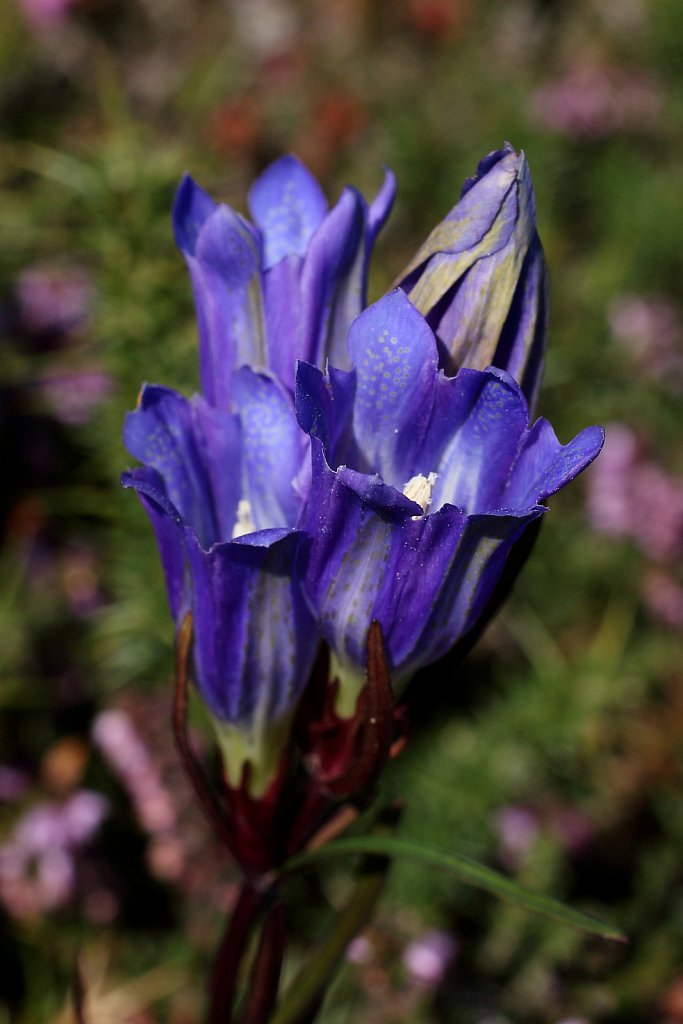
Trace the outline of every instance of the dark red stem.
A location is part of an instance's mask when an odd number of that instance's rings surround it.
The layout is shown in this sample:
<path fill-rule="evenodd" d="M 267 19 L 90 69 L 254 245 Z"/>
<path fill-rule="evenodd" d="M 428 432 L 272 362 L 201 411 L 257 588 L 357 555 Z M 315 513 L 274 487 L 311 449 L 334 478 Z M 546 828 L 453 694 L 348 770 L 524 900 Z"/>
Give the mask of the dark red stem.
<path fill-rule="evenodd" d="M 286 939 L 284 905 L 280 902 L 276 902 L 272 906 L 262 927 L 258 948 L 249 980 L 249 990 L 244 1013 L 239 1024 L 267 1024 L 277 999 L 280 977 L 284 955 Z"/>
<path fill-rule="evenodd" d="M 232 1019 L 237 987 L 239 969 L 247 947 L 249 935 L 255 918 L 261 906 L 264 896 L 246 882 L 240 890 L 237 902 L 233 910 L 215 958 L 210 980 L 210 997 L 207 1024 L 229 1024 Z"/>

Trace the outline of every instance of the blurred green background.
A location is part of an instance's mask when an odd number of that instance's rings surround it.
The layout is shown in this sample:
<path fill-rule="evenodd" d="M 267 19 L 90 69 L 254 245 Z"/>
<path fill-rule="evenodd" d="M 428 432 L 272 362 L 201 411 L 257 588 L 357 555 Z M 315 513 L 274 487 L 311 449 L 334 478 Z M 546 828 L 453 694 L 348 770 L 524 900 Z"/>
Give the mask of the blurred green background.
<path fill-rule="evenodd" d="M 320 1020 L 470 1024 L 683 1021 L 683 694 L 680 650 L 683 627 L 683 326 L 683 6 L 679 0 L 222 0 L 3 0 L 0 10 L 0 439 L 3 469 L 0 496 L 0 1021 L 69 1021 L 65 1000 L 78 950 L 93 1009 L 92 1021 L 191 1024 L 200 1018 L 204 977 L 235 879 L 206 831 L 175 763 L 167 731 L 171 631 L 155 546 L 140 507 L 117 483 L 129 460 L 120 441 L 121 423 L 143 380 L 196 389 L 196 332 L 188 277 L 171 238 L 169 206 L 182 171 L 243 212 L 248 185 L 268 161 L 292 149 L 318 175 L 332 201 L 347 181 L 371 196 L 387 163 L 398 177 L 398 201 L 375 255 L 370 298 L 378 298 L 451 205 L 480 157 L 507 139 L 528 154 L 552 282 L 551 338 L 541 407 L 564 442 L 589 422 L 608 424 L 608 448 L 587 477 L 558 497 L 511 600 L 437 704 L 423 708 L 406 751 L 392 766 L 385 788 L 407 798 L 404 831 L 486 861 L 528 884 L 619 924 L 630 934 L 629 946 L 601 943 L 522 913 L 426 869 L 399 863 L 372 929 L 355 944 Z M 290 915 L 303 948 L 326 925 L 304 889 L 292 888 Z M 343 899 L 346 879 L 342 867 L 326 882 L 331 900 Z"/>

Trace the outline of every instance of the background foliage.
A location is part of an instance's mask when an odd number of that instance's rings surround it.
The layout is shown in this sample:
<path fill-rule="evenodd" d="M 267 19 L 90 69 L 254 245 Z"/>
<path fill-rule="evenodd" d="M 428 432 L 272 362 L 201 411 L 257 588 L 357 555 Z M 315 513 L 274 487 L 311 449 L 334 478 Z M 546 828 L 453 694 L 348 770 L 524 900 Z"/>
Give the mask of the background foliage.
<path fill-rule="evenodd" d="M 463 668 L 424 701 L 407 750 L 393 765 L 385 786 L 408 801 L 404 831 L 505 868 L 526 883 L 620 924 L 632 938 L 628 947 L 599 943 L 524 914 L 415 865 L 397 864 L 376 925 L 354 947 L 321 1020 L 436 1022 L 683 1021 L 683 873 L 681 632 L 683 628 L 683 456 L 681 452 L 683 221 L 683 7 L 678 0 L 395 0 L 5 0 L 0 9 L 0 116 L 7 132 L 0 148 L 0 438 L 2 447 L 0 645 L 0 953 L 0 1020 L 61 1020 L 76 949 L 101 1020 L 195 1022 L 202 1006 L 201 980 L 233 889 L 232 873 L 207 835 L 175 766 L 166 727 L 170 663 L 170 629 L 155 548 L 139 505 L 117 485 L 128 459 L 120 440 L 121 421 L 143 380 L 196 388 L 196 337 L 188 278 L 170 235 L 169 208 L 178 178 L 186 168 L 210 191 L 243 211 L 249 182 L 268 160 L 292 149 L 318 174 L 332 199 L 347 181 L 371 195 L 387 162 L 399 177 L 399 200 L 378 247 L 370 294 L 378 298 L 450 205 L 480 156 L 509 139 L 530 161 L 553 286 L 551 340 L 541 407 L 564 441 L 589 422 L 609 423 L 607 449 L 588 480 L 558 497 L 512 599 Z M 291 913 L 303 943 L 325 926 L 303 884 L 291 891 Z M 340 865 L 327 883 L 330 899 L 343 898 L 347 878 Z"/>

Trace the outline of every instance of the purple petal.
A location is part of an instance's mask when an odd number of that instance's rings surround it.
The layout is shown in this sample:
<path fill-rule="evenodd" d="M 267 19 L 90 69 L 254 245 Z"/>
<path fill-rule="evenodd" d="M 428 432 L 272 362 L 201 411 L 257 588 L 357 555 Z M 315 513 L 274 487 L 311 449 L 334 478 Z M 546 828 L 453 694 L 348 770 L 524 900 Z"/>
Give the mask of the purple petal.
<path fill-rule="evenodd" d="M 301 283 L 303 317 L 301 358 L 323 368 L 328 358 L 335 365 L 346 369 L 348 365 L 343 345 L 350 325 L 364 306 L 366 251 L 365 224 L 367 207 L 361 196 L 353 189 L 345 188 L 336 206 L 329 213 L 312 239 L 302 270 Z"/>
<path fill-rule="evenodd" d="M 201 229 L 208 217 L 217 209 L 217 205 L 205 191 L 195 183 L 189 174 L 185 174 L 181 180 L 175 196 L 172 211 L 172 221 L 176 243 L 179 249 L 185 254 L 194 255 L 198 236 Z"/>
<path fill-rule="evenodd" d="M 264 269 L 272 267 L 285 257 L 292 254 L 305 255 L 311 238 L 325 217 L 328 207 L 324 194 L 315 178 L 296 157 L 289 155 L 278 160 L 269 166 L 255 182 L 249 193 L 249 207 L 254 220 L 262 232 L 264 239 Z"/>
<path fill-rule="evenodd" d="M 604 430 L 596 426 L 585 428 L 569 444 L 561 446 L 550 424 L 545 419 L 538 419 L 529 432 L 504 494 L 504 500 L 507 507 L 522 509 L 540 503 L 571 481 L 598 456 L 604 442 Z"/>
<path fill-rule="evenodd" d="M 509 142 L 505 142 L 502 148 L 491 152 L 481 159 L 477 167 L 475 174 L 466 180 L 463 185 L 460 196 L 461 199 L 483 178 L 501 161 L 512 156 L 516 156 L 514 149 Z"/>
<path fill-rule="evenodd" d="M 424 320 L 400 290 L 396 290 L 363 312 L 352 325 L 348 337 L 348 351 L 357 374 L 357 385 L 354 412 L 354 433 L 368 464 L 367 469 L 377 471 L 388 482 L 401 489 L 420 468 L 416 468 L 417 455 L 421 448 L 431 413 L 437 365 L 437 352 L 434 337 Z"/>
<path fill-rule="evenodd" d="M 232 373 L 242 365 L 266 366 L 266 359 L 260 274 L 260 256 L 257 242 L 252 230 L 244 220 L 227 207 L 218 207 L 205 224 L 198 239 L 195 256 L 187 259 L 195 294 L 200 336 L 200 369 L 203 392 L 210 403 L 222 409 L 229 409 Z"/>
<path fill-rule="evenodd" d="M 406 270 L 401 284 L 418 309 L 426 316 L 446 354 L 443 362 L 450 373 L 463 366 L 481 369 L 492 364 L 511 373 L 520 382 L 527 397 L 534 402 L 537 393 L 547 334 L 547 287 L 543 255 L 535 226 L 535 205 L 532 185 L 525 157 L 507 145 L 481 162 L 476 177 L 466 183 L 461 199 L 445 220 L 434 230 Z"/>
<path fill-rule="evenodd" d="M 503 368 L 519 382 L 532 410 L 536 404 L 541 381 L 548 332 L 549 288 L 547 269 L 540 241 L 536 235 L 531 243 L 521 270 L 517 288 L 491 364 Z"/>
<path fill-rule="evenodd" d="M 501 508 L 502 494 L 526 433 L 528 422 L 527 404 L 515 382 L 504 373 L 492 369 L 488 371 L 461 370 L 453 382 L 446 381 L 440 392 L 450 391 L 454 397 L 450 414 L 454 430 L 437 466 L 428 467 L 439 474 L 432 496 L 433 508 L 449 502 L 470 513 L 495 511 Z"/>
<path fill-rule="evenodd" d="M 358 451 L 350 431 L 356 387 L 356 372 L 346 372 L 330 366 L 327 378 L 319 370 L 308 363 L 299 362 L 297 366 L 296 391 L 296 402 L 297 418 L 302 430 L 321 441 L 328 461 L 335 468 L 343 462 L 358 462 Z"/>
<path fill-rule="evenodd" d="M 421 622 L 422 630 L 420 636 L 415 629 L 412 652 L 405 655 L 404 674 L 408 676 L 421 667 L 443 656 L 463 637 L 471 631 L 485 612 L 493 596 L 513 547 L 529 524 L 545 512 L 544 508 L 536 507 L 521 515 L 477 515 L 469 516 L 459 538 L 459 543 L 442 577 L 442 585 L 434 596 L 429 617 Z M 427 519 L 436 519 L 441 515 L 450 511 L 448 505 Z"/>
<path fill-rule="evenodd" d="M 392 516 L 396 511 L 402 519 L 406 514 L 410 516 L 421 516 L 423 511 L 421 506 L 406 496 L 394 487 L 385 483 L 379 475 L 370 475 L 358 472 L 343 465 L 337 472 L 338 480 L 355 493 L 360 500 L 377 509 L 386 516 Z"/>
<path fill-rule="evenodd" d="M 147 385 L 142 389 L 137 410 L 127 414 L 124 425 L 124 441 L 129 452 L 147 466 L 155 469 L 163 480 L 166 495 L 185 523 L 191 525 L 206 548 L 219 537 L 211 485 L 195 433 L 191 404 L 173 389 Z"/>
<path fill-rule="evenodd" d="M 334 473 L 325 463 L 319 443 L 314 442 L 311 498 L 305 512 L 305 528 L 314 536 L 304 578 L 307 595 L 324 635 L 342 661 L 363 668 L 367 631 L 374 618 L 382 625 L 390 663 L 398 679 L 441 656 L 477 623 L 497 585 L 510 549 L 531 520 L 545 511 L 538 507 L 522 515 L 468 516 L 450 504 L 431 515 L 415 518 L 394 507 L 371 506 L 359 490 L 346 486 L 342 472 Z"/>
<path fill-rule="evenodd" d="M 267 365 L 274 374 L 289 390 L 293 391 L 296 362 L 304 350 L 303 335 L 303 310 L 301 288 L 302 258 L 297 255 L 288 255 L 264 273 L 263 280 L 267 351 Z"/>
<path fill-rule="evenodd" d="M 255 536 L 256 544 L 243 537 L 240 542 L 218 544 L 208 552 L 203 551 L 191 535 L 187 535 L 188 558 L 192 576 L 195 639 L 194 650 L 197 684 L 204 699 L 217 718 L 244 728 L 262 728 L 293 711 L 309 675 L 318 635 L 297 581 L 296 566 L 308 539 L 296 531 L 284 535 L 277 531 L 272 542 L 264 544 Z"/>
<path fill-rule="evenodd" d="M 122 474 L 121 481 L 123 487 L 135 489 L 148 516 L 155 535 L 164 573 L 170 609 L 176 625 L 190 608 L 190 596 L 187 579 L 183 530 L 178 512 L 168 500 L 162 479 L 156 471 L 145 467 L 141 467 Z"/>
<path fill-rule="evenodd" d="M 333 397 L 328 383 L 320 370 L 309 363 L 300 361 L 297 365 L 296 378 L 296 412 L 298 422 L 302 430 L 321 441 L 325 450 L 329 450 L 332 425 L 334 420 Z"/>
<path fill-rule="evenodd" d="M 241 496 L 242 435 L 238 417 L 224 412 L 210 405 L 200 396 L 194 396 L 191 401 L 193 422 L 196 440 L 210 483 L 217 526 L 217 539 L 229 540 L 236 520 L 236 510 Z"/>
<path fill-rule="evenodd" d="M 269 375 L 256 373 L 244 366 L 234 377 L 234 396 L 242 427 L 243 443 L 243 496 L 250 502 L 252 519 L 257 530 L 294 525 L 299 514 L 299 502 L 292 482 L 300 471 L 306 452 L 307 439 L 298 426 L 291 400 L 281 384 Z"/>
<path fill-rule="evenodd" d="M 481 256 L 488 256 L 505 246 L 513 230 L 516 218 L 515 185 L 525 159 L 511 151 L 492 165 L 489 171 L 466 190 L 458 203 L 432 232 L 406 269 L 404 277 L 410 280 L 418 269 L 432 258 L 440 254 L 450 259 L 439 261 L 443 268 L 439 278 L 452 284 Z M 430 309 L 447 289 L 448 284 L 436 295 L 435 281 L 418 280 L 413 298 L 419 300 L 420 305 L 428 304 Z"/>
<path fill-rule="evenodd" d="M 396 177 L 389 168 L 385 168 L 385 174 L 383 183 L 378 193 L 369 205 L 367 230 L 371 245 L 385 224 L 391 212 L 396 194 Z"/>

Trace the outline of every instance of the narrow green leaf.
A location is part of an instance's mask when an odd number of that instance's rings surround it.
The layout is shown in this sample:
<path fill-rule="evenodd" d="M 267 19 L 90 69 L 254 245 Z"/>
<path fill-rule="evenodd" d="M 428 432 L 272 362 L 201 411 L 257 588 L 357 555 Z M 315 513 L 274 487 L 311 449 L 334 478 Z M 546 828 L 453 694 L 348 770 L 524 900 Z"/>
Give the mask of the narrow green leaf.
<path fill-rule="evenodd" d="M 558 901 L 523 886 L 490 868 L 466 857 L 442 849 L 426 846 L 408 839 L 369 836 L 361 837 L 343 838 L 291 858 L 284 866 L 283 873 L 290 874 L 300 871 L 325 858 L 333 858 L 359 854 L 393 857 L 407 857 L 451 872 L 463 882 L 485 890 L 516 905 L 587 933 L 615 941 L 626 942 L 627 938 L 620 929 L 566 906 Z"/>

